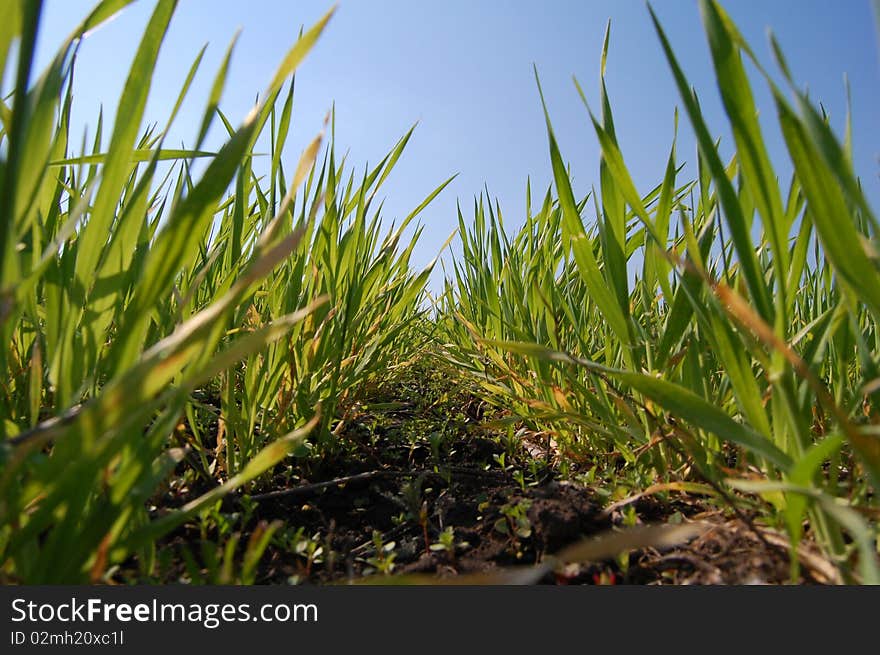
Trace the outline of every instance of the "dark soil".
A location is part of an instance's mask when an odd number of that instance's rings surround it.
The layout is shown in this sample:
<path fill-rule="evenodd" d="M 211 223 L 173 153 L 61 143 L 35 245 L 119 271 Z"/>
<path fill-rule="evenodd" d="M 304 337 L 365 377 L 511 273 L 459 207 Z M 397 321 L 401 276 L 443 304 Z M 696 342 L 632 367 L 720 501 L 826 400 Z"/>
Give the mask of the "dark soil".
<path fill-rule="evenodd" d="M 641 497 L 608 513 L 608 493 L 559 479 L 551 466 L 536 466 L 533 452 L 511 453 L 510 446 L 480 427 L 481 413 L 472 409 L 455 419 L 453 440 L 409 439 L 405 433 L 415 410 L 402 409 L 383 413 L 380 421 L 368 412 L 360 413 L 339 435 L 346 447 L 336 454 L 302 466 L 301 475 L 281 475 L 250 497 L 227 496 L 220 510 L 243 535 L 238 545 L 240 555 L 257 522 L 278 522 L 278 528 L 261 559 L 253 582 L 332 584 L 366 581 L 385 583 L 504 582 L 503 573 L 540 564 L 546 557 L 573 543 L 631 525 L 700 521 L 707 528 L 693 541 L 662 550 L 643 548 L 629 551 L 623 558 L 568 564 L 539 576 L 542 584 L 783 584 L 791 581 L 788 544 L 777 532 L 755 525 L 747 515 L 735 513 L 685 493 L 661 501 L 655 496 Z M 165 553 L 164 564 L 158 567 L 158 582 L 191 579 L 193 566 L 206 565 L 205 544 L 223 543 L 218 535 L 193 522 L 169 535 L 159 549 Z M 835 582 L 833 569 L 805 544 L 802 550 L 799 583 Z"/>

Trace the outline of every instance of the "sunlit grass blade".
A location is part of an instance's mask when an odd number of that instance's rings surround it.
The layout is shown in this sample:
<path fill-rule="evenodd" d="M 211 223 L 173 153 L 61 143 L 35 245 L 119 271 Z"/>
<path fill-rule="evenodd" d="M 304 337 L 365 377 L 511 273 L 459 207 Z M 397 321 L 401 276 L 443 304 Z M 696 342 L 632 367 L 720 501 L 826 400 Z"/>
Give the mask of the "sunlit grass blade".
<path fill-rule="evenodd" d="M 137 134 L 150 89 L 150 83 L 160 47 L 174 11 L 176 3 L 172 0 L 161 0 L 157 5 L 134 59 L 116 112 L 117 118 L 111 138 L 107 157 L 102 170 L 102 181 L 96 195 L 91 217 L 79 239 L 75 272 L 77 280 L 83 291 L 87 292 L 90 287 L 90 280 L 96 268 L 106 240 L 106 236 L 115 217 L 115 206 L 120 196 L 129 172 L 128 164 L 131 160 Z"/>
<path fill-rule="evenodd" d="M 629 358 L 630 336 L 626 318 L 613 294 L 609 290 L 604 277 L 601 273 L 593 251 L 593 245 L 583 226 L 568 176 L 552 128 L 549 116 L 542 96 L 542 103 L 544 110 L 549 143 L 552 168 L 568 237 L 564 242 L 564 247 L 570 247 L 582 277 L 603 314 L 617 338 L 624 347 L 624 356 Z M 541 93 L 539 80 L 535 69 L 536 82 Z"/>
<path fill-rule="evenodd" d="M 744 216 L 732 184 L 727 175 L 704 120 L 700 109 L 674 54 L 665 34 L 653 10 L 649 7 L 654 25 L 671 68 L 685 108 L 695 131 L 700 150 L 712 175 L 724 214 L 731 231 L 731 235 L 749 291 L 762 316 L 772 321 L 774 313 L 770 292 L 759 269 L 758 261 L 748 228 L 747 217 Z"/>

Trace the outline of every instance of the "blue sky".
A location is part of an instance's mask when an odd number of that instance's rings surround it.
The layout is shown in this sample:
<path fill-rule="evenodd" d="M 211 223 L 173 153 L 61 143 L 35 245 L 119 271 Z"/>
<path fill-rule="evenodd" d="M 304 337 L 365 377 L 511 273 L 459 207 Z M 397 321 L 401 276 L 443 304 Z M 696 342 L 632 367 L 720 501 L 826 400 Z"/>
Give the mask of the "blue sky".
<path fill-rule="evenodd" d="M 531 64 L 537 65 L 562 154 L 570 163 L 579 196 L 598 181 L 598 147 L 586 112 L 571 80 L 576 75 L 593 106 L 598 102 L 599 59 L 606 21 L 613 21 L 607 75 L 619 141 L 637 184 L 645 193 L 661 179 L 673 132 L 673 109 L 681 103 L 644 3 L 639 0 L 460 1 L 343 0 L 320 42 L 300 68 L 286 160 L 290 171 L 303 147 L 319 131 L 323 117 L 335 101 L 338 151 L 348 151 L 351 164 L 375 163 L 415 121 L 420 125 L 385 189 L 385 219 L 402 218 L 442 181 L 457 172 L 458 178 L 421 216 L 426 228 L 415 254 L 417 266 L 429 262 L 456 225 L 455 201 L 460 200 L 466 213 L 485 185 L 501 203 L 506 225 L 523 221 L 526 178 L 531 177 L 534 195 L 541 195 L 551 180 L 546 134 Z M 856 169 L 876 210 L 880 204 L 880 78 L 875 17 L 869 0 L 733 0 L 723 3 L 763 61 L 774 69 L 766 36 L 769 27 L 779 39 L 797 81 L 823 102 L 839 131 L 846 111 L 843 75 L 848 74 L 852 91 Z M 312 0 L 181 0 L 161 53 L 146 114 L 149 121 L 164 122 L 194 57 L 205 42 L 211 44 L 169 143 L 192 143 L 215 71 L 236 28 L 242 28 L 221 106 L 232 121 L 241 120 L 303 25 L 313 24 L 332 3 Z M 112 22 L 90 36 L 81 47 L 76 84 L 74 126 L 92 123 L 102 102 L 110 120 L 138 40 L 155 3 L 140 0 Z M 730 144 L 696 0 L 656 0 L 653 5 L 700 100 L 713 134 Z M 45 0 L 39 63 L 44 65 L 59 42 L 94 3 L 87 0 Z M 755 92 L 772 157 L 784 176 L 790 170 L 766 86 L 756 82 Z M 679 161 L 694 161 L 694 140 L 683 119 L 678 148 Z M 222 133 L 216 128 L 212 135 L 214 147 Z"/>

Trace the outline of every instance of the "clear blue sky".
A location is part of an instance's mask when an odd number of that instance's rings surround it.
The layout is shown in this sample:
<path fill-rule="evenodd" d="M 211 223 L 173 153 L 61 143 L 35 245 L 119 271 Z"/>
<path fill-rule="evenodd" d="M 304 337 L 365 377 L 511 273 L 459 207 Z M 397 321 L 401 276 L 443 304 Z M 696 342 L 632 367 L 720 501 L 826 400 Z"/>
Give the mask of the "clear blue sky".
<path fill-rule="evenodd" d="M 531 175 L 534 193 L 540 195 L 551 181 L 545 129 L 532 69 L 536 63 L 564 157 L 570 161 L 578 195 L 597 182 L 598 146 L 571 78 L 576 75 L 593 105 L 597 104 L 599 59 L 606 20 L 613 20 L 607 79 L 622 151 L 642 192 L 660 181 L 672 136 L 674 109 L 680 102 L 644 3 L 639 0 L 408 2 L 404 0 L 343 0 L 325 34 L 298 72 L 293 131 L 287 150 L 288 171 L 332 104 L 336 105 L 338 151 L 349 151 L 351 164 L 375 163 L 416 120 L 420 126 L 385 189 L 386 220 L 403 216 L 453 172 L 460 175 L 422 216 L 426 229 L 416 253 L 416 265 L 427 264 L 456 225 L 455 203 L 458 198 L 468 213 L 474 197 L 487 185 L 493 197 L 498 197 L 508 226 L 523 220 L 526 178 Z M 852 87 L 856 167 L 876 211 L 880 205 L 880 75 L 878 71 L 877 23 L 869 0 L 729 0 L 725 6 L 764 62 L 774 69 L 766 36 L 768 27 L 777 35 L 797 80 L 823 101 L 839 131 L 845 114 L 844 73 Z M 313 24 L 332 3 L 312 0 L 181 0 L 162 50 L 147 111 L 148 120 L 164 122 L 195 55 L 205 42 L 211 44 L 169 144 L 193 141 L 215 71 L 236 28 L 242 28 L 221 107 L 235 122 L 242 118 L 303 25 Z M 100 103 L 111 118 L 135 48 L 155 3 L 141 0 L 85 41 L 78 62 L 74 125 L 94 122 Z M 730 145 L 696 0 L 655 0 L 654 7 L 691 82 L 698 91 L 712 131 Z M 46 0 L 40 43 L 40 63 L 45 63 L 59 41 L 92 6 L 90 0 Z M 785 175 L 789 169 L 768 93 L 760 82 L 755 89 L 772 155 Z M 678 147 L 679 160 L 694 161 L 694 144 L 684 119 Z"/>

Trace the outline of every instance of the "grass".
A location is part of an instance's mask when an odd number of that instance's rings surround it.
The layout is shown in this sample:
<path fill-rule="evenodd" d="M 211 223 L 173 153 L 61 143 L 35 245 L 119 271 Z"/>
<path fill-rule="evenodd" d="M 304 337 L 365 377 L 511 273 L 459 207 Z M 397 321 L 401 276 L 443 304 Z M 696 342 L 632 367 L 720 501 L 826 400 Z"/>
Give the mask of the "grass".
<path fill-rule="evenodd" d="M 478 198 L 469 218 L 458 212 L 462 253 L 436 299 L 425 291 L 431 268 L 414 272 L 409 259 L 421 228 L 406 242 L 402 234 L 449 181 L 438 186 L 401 224 L 386 230 L 374 198 L 407 146 L 408 131 L 376 167 L 357 172 L 336 159 L 331 136 L 317 135 L 290 174 L 281 158 L 293 111 L 293 75 L 331 18 L 332 10 L 293 45 L 251 114 L 236 129 L 218 108 L 234 40 L 216 77 L 193 148 L 168 150 L 163 141 L 201 61 L 198 56 L 164 127 L 139 131 L 157 55 L 176 3 L 159 0 L 137 50 L 104 153 L 100 115 L 94 145 L 76 150 L 69 131 L 78 38 L 129 3 L 104 0 L 74 31 L 39 77 L 31 70 L 40 3 L 9 3 L 0 36 L 0 69 L 14 72 L 13 92 L 2 104 L 0 179 L 0 322 L 4 381 L 0 389 L 0 575 L 9 582 L 105 582 L 134 562 L 141 580 L 156 579 L 158 544 L 169 535 L 199 533 L 200 552 L 181 551 L 189 581 L 252 583 L 269 544 L 303 555 L 307 574 L 333 547 L 279 522 L 251 522 L 258 501 L 247 501 L 231 520 L 223 497 L 249 498 L 294 485 L 352 453 L 352 428 L 363 423 L 365 403 L 373 402 L 374 418 L 427 394 L 436 397 L 399 436 L 413 448 L 426 446 L 436 475 L 475 421 L 449 398 L 490 409 L 488 430 L 514 454 L 523 435 L 537 435 L 558 449 L 556 462 L 526 458 L 516 472 L 523 491 L 546 476 L 580 479 L 612 501 L 611 487 L 657 494 L 671 504 L 676 493 L 704 494 L 725 511 L 786 530 L 794 555 L 804 539 L 817 545 L 847 582 L 878 583 L 877 528 L 880 276 L 877 253 L 878 224 L 851 166 L 851 129 L 839 140 L 822 112 L 797 87 L 775 42 L 774 51 L 792 99 L 772 80 L 719 4 L 701 1 L 703 21 L 737 154 L 725 163 L 657 18 L 653 21 L 698 144 L 698 179 L 682 181 L 674 142 L 663 179 L 647 196 L 637 191 L 617 143 L 611 102 L 605 88 L 606 33 L 598 116 L 582 96 L 602 151 L 598 188 L 578 199 L 545 108 L 553 184 L 536 206 L 529 187 L 523 225 L 507 232 L 498 206 Z M 743 59 L 753 63 L 770 90 L 795 173 L 782 185 L 764 144 Z M 432 544 L 427 515 L 414 505 L 401 519 L 420 524 L 427 551 L 456 556 L 455 527 L 438 528 Z M 372 571 L 393 572 L 395 546 L 376 531 Z M 268 176 L 253 170 L 254 144 L 266 131 L 271 150 Z M 219 118 L 228 135 L 218 152 L 202 151 L 208 128 Z M 497 519 L 513 533 L 532 531 L 512 509 Z M 201 177 L 191 175 L 195 158 L 209 160 Z M 799 580 L 799 557 L 791 556 L 790 579 Z"/>

